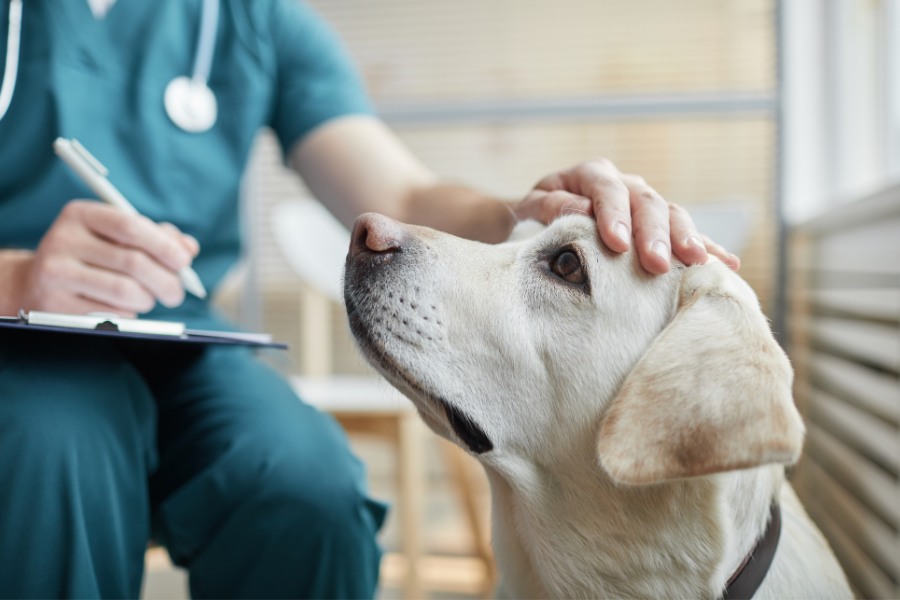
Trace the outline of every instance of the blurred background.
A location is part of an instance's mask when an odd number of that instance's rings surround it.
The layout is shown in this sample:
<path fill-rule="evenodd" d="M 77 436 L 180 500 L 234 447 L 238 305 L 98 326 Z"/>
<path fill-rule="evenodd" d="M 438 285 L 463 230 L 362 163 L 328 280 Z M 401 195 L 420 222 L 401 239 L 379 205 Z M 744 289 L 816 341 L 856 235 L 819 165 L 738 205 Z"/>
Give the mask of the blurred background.
<path fill-rule="evenodd" d="M 511 199 L 521 198 L 541 176 L 590 157 L 607 156 L 623 171 L 642 175 L 666 198 L 689 208 L 702 230 L 742 257 L 741 275 L 754 287 L 780 341 L 788 348 L 797 370 L 797 399 L 810 425 L 805 459 L 794 474 L 795 484 L 836 550 L 860 597 L 900 597 L 900 258 L 900 189 L 891 186 L 900 173 L 900 4 L 894 0 L 454 0 L 314 0 L 310 3 L 334 26 L 358 64 L 379 113 L 424 162 L 447 179 L 468 183 Z M 252 242 L 244 266 L 230 280 L 217 301 L 248 328 L 267 331 L 291 345 L 291 352 L 271 355 L 278 369 L 314 382 L 374 376 L 353 347 L 340 303 L 333 298 L 339 276 L 317 276 L 294 255 L 303 244 L 278 230 L 295 218 L 308 224 L 319 218 L 300 180 L 284 170 L 274 137 L 266 132 L 259 138 L 245 185 L 247 235 Z M 404 463 L 396 431 L 386 437 L 351 434 L 355 446 L 368 465 L 375 494 L 395 501 L 410 477 L 421 477 L 410 522 L 395 510 L 385 531 L 384 597 L 479 597 L 492 577 L 472 508 L 486 519 L 489 501 L 477 467 L 461 463 L 428 432 L 413 435 L 420 462 Z M 302 235 L 321 249 L 335 246 L 339 266 L 347 246 L 315 238 L 331 226 L 323 224 Z M 373 402 L 392 398 L 387 384 L 375 384 Z M 403 540 L 417 546 L 416 564 L 409 562 Z M 428 562 L 430 556 L 458 557 L 457 564 Z M 399 529 L 419 526 L 413 543 Z M 402 400 L 389 399 L 389 406 L 402 414 Z"/>

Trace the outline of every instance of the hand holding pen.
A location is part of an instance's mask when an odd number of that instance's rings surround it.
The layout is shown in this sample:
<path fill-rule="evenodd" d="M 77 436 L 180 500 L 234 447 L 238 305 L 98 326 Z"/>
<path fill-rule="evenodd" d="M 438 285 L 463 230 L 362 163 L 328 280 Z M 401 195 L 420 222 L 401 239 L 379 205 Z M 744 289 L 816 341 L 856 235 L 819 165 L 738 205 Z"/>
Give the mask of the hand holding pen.
<path fill-rule="evenodd" d="M 41 310 L 72 313 L 113 312 L 126 317 L 150 311 L 157 302 L 172 307 L 183 303 L 186 286 L 199 295 L 206 295 L 198 277 L 195 283 L 182 278 L 199 249 L 197 241 L 168 224 L 157 224 L 131 210 L 112 205 L 106 189 L 106 204 L 85 200 L 72 200 L 66 204 L 44 236 L 34 252 L 21 252 L 17 261 L 10 265 L 12 279 L 17 290 L 16 305 L 10 309 Z M 102 195 L 97 187 L 88 182 L 97 194 Z"/>

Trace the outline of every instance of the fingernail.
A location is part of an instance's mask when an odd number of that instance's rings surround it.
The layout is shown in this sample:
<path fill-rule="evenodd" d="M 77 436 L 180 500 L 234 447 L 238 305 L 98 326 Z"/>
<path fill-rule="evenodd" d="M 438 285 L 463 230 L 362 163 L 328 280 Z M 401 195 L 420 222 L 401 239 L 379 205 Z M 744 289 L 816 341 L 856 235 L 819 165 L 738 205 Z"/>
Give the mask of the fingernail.
<path fill-rule="evenodd" d="M 694 236 L 689 236 L 687 239 L 687 245 L 690 245 L 696 247 L 705 251 L 706 247 L 698 237 Z"/>
<path fill-rule="evenodd" d="M 629 228 L 622 222 L 618 222 L 613 229 L 615 235 L 626 245 L 630 245 L 631 234 Z"/>
<path fill-rule="evenodd" d="M 653 242 L 650 248 L 651 252 L 655 254 L 664 260 L 664 261 L 669 262 L 670 258 L 670 251 L 668 245 L 658 239 L 657 241 Z"/>

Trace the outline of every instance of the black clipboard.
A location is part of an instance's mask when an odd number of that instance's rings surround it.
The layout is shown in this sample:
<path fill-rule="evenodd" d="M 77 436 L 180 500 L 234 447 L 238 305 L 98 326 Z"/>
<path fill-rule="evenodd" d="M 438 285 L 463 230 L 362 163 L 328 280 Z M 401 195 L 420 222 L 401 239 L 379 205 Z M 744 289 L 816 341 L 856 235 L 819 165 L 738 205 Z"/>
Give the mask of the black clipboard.
<path fill-rule="evenodd" d="M 287 344 L 275 341 L 267 334 L 228 331 L 191 329 L 179 322 L 144 319 L 129 319 L 112 315 L 73 315 L 62 313 L 30 312 L 20 311 L 18 316 L 0 316 L 0 329 L 41 332 L 49 332 L 67 335 L 81 335 L 193 345 L 225 345 L 261 348 L 288 349 Z"/>

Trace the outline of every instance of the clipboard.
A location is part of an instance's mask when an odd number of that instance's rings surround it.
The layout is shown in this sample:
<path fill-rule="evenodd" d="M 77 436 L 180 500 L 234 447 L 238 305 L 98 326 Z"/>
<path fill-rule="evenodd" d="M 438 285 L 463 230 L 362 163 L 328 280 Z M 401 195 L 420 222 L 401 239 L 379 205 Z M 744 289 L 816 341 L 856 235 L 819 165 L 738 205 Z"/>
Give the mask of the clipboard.
<path fill-rule="evenodd" d="M 183 322 L 125 318 L 114 314 L 92 314 L 84 315 L 20 310 L 18 316 L 0 316 L 0 330 L 5 329 L 9 330 L 54 332 L 69 335 L 83 335 L 107 337 L 122 339 L 148 340 L 179 344 L 202 345 L 228 345 L 264 348 L 287 349 L 287 344 L 274 341 L 270 334 L 214 330 L 189 329 Z"/>

